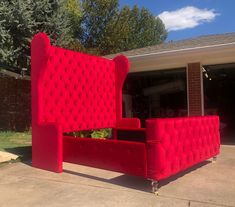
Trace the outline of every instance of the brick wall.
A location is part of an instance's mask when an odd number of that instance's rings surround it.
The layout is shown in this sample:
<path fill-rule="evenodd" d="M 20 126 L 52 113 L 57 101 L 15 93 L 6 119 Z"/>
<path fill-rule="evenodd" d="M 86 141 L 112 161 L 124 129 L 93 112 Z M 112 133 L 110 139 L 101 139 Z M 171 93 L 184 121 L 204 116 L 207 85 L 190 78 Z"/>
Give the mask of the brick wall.
<path fill-rule="evenodd" d="M 191 116 L 196 116 L 203 115 L 203 111 L 202 88 L 201 80 L 202 76 L 201 65 L 200 63 L 189 63 L 188 66 L 187 70 L 188 88 L 188 115 Z"/>
<path fill-rule="evenodd" d="M 8 130 L 21 131 L 29 130 L 31 123 L 31 109 L 30 82 L 29 80 L 17 79 L 4 75 L 0 73 L 0 130 L 4 130 L 4 131 Z"/>

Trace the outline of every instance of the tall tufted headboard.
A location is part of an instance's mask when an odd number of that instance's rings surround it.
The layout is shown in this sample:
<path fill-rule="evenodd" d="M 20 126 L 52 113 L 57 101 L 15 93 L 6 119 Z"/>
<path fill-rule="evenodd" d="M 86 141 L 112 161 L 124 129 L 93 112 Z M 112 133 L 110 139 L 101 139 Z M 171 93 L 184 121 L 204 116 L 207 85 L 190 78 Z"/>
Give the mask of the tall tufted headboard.
<path fill-rule="evenodd" d="M 38 33 L 33 39 L 31 45 L 31 58 L 32 63 L 31 67 L 32 97 L 32 124 L 49 123 L 58 123 L 64 132 L 79 130 L 115 127 L 118 120 L 122 119 L 122 87 L 126 76 L 129 70 L 129 62 L 124 56 L 120 55 L 111 60 L 71 51 L 56 47 L 51 45 L 48 36 L 43 33 Z"/>

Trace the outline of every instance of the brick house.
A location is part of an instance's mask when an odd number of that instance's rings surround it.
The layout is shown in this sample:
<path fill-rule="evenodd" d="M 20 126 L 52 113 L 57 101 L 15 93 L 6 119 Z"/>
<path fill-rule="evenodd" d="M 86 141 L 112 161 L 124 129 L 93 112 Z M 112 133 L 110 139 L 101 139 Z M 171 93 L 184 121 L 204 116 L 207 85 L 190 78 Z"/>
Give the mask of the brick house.
<path fill-rule="evenodd" d="M 167 117 L 187 115 L 192 116 L 212 114 L 219 114 L 221 118 L 221 125 L 233 127 L 235 123 L 235 100 L 232 95 L 235 89 L 235 33 L 228 33 L 226 34 L 201 36 L 196 38 L 164 43 L 159 45 L 142 48 L 124 52 L 122 54 L 126 55 L 130 61 L 131 65 L 130 73 L 125 84 L 125 92 L 124 96 L 125 102 L 125 112 L 127 116 L 141 116 L 141 110 L 143 120 L 147 117 Z M 111 58 L 116 55 L 110 55 L 106 58 Z"/>

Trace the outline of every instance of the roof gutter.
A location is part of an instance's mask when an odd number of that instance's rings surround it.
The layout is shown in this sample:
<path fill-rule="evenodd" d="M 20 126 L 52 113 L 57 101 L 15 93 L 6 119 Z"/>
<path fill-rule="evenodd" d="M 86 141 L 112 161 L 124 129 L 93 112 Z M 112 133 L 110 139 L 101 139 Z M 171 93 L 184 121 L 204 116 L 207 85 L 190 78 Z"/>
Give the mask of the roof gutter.
<path fill-rule="evenodd" d="M 142 57 L 146 57 L 150 56 L 149 57 L 157 55 L 174 54 L 186 52 L 195 51 L 195 52 L 198 51 L 206 49 L 211 49 L 222 48 L 226 48 L 233 47 L 235 46 L 235 42 L 230 42 L 232 43 L 229 43 L 213 45 L 199 47 L 187 48 L 175 50 L 166 51 L 150 53 L 137 55 L 131 55 L 129 56 L 127 55 L 128 58 L 133 59 L 139 58 Z"/>

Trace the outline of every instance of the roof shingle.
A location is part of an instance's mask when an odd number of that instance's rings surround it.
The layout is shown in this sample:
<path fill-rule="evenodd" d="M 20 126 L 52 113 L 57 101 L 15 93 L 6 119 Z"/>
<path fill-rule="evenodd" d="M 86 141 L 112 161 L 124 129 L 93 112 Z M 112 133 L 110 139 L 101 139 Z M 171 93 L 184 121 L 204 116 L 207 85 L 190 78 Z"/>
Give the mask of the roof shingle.
<path fill-rule="evenodd" d="M 169 51 L 184 49 L 200 47 L 204 47 L 209 46 L 218 45 L 222 44 L 235 43 L 235 32 L 231 33 L 219 34 L 211 35 L 201 36 L 189 39 L 182 40 L 176 41 L 171 41 L 160 44 L 132 50 L 121 52 L 124 55 L 128 57 L 132 56 L 141 55 L 152 53 L 164 52 Z M 119 54 L 118 52 L 117 54 L 113 54 L 105 56 L 107 58 L 112 58 L 118 54 Z"/>

